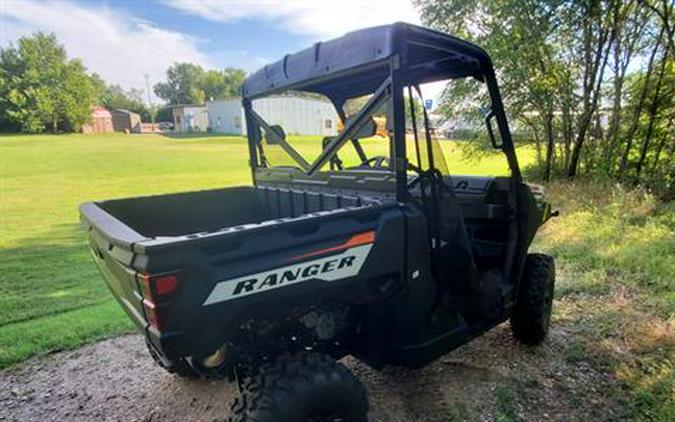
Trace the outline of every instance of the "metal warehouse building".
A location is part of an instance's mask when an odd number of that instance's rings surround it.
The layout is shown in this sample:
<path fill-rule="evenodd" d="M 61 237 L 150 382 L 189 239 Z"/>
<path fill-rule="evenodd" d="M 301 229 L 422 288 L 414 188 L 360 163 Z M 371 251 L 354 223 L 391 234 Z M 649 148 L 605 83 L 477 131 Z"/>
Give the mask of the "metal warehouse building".
<path fill-rule="evenodd" d="M 338 116 L 333 106 L 330 102 L 317 99 L 292 96 L 274 96 L 253 101 L 253 108 L 269 125 L 278 124 L 282 126 L 287 134 L 332 136 L 337 134 L 338 124 Z M 240 99 L 207 102 L 210 127 L 213 132 L 242 135 L 246 135 L 246 126 Z"/>

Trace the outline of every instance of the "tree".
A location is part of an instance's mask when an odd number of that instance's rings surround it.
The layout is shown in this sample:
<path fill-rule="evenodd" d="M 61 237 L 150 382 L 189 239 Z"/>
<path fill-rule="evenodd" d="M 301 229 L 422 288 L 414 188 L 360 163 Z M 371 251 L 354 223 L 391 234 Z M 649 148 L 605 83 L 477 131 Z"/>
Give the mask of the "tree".
<path fill-rule="evenodd" d="M 64 70 L 61 81 L 57 89 L 54 90 L 54 102 L 56 109 L 52 116 L 52 131 L 55 132 L 59 129 L 69 131 L 79 131 L 83 125 L 89 122 L 91 118 L 91 111 L 96 99 L 96 92 L 90 76 L 86 73 L 86 69 L 82 63 L 78 60 L 72 60 L 64 66 Z"/>
<path fill-rule="evenodd" d="M 190 63 L 176 63 L 167 69 L 167 81 L 155 84 L 154 90 L 157 95 L 171 105 L 184 104 L 200 104 L 207 100 L 216 100 L 236 97 L 240 95 L 241 86 L 246 75 L 245 70 L 230 68 L 223 70 L 211 70 L 205 71 L 201 66 Z"/>
<path fill-rule="evenodd" d="M 232 68 L 227 68 L 223 71 L 215 70 L 210 70 L 206 71 L 200 84 L 204 92 L 207 99 L 212 100 L 226 99 L 240 96 L 241 87 L 246 76 L 245 70 Z"/>
<path fill-rule="evenodd" d="M 555 137 L 554 114 L 556 103 L 567 98 L 559 94 L 571 91 L 566 56 L 557 55 L 550 42 L 558 35 L 555 31 L 560 24 L 560 1 L 541 1 L 513 0 L 504 2 L 456 0 L 445 1 L 439 0 L 417 0 L 417 4 L 421 7 L 423 19 L 432 27 L 467 38 L 483 46 L 491 53 L 501 83 L 505 101 L 512 116 L 537 134 L 536 143 L 538 151 L 542 150 L 541 142 L 545 140 L 546 150 L 544 155 L 546 178 L 550 175 L 554 157 Z M 444 96 L 445 101 L 466 103 L 463 99 L 470 92 L 475 93 L 468 103 L 474 105 L 473 109 L 464 111 L 474 114 L 477 107 L 487 104 L 484 92 L 478 97 L 475 90 L 467 90 L 467 83 L 454 83 L 449 85 Z M 543 140 L 539 134 L 544 134 Z"/>
<path fill-rule="evenodd" d="M 91 108 L 95 101 L 95 86 L 82 63 L 78 60 L 68 60 L 65 50 L 53 34 L 48 35 L 39 32 L 31 36 L 19 38 L 16 46 L 11 44 L 6 49 L 0 49 L 0 120 L 7 129 L 14 129 L 26 132 L 40 132 L 48 128 L 54 132 L 61 130 L 77 130 L 90 119 Z"/>
<path fill-rule="evenodd" d="M 143 100 L 144 90 L 133 88 L 129 90 L 125 90 L 119 85 L 104 86 L 103 91 L 99 93 L 98 99 L 98 103 L 109 110 L 122 109 L 134 112 L 140 114 L 143 121 L 151 121 L 151 113 L 149 108 Z"/>
<path fill-rule="evenodd" d="M 623 177 L 627 171 L 629 155 L 633 145 L 633 141 L 639 126 L 640 118 L 647 95 L 657 52 L 660 47 L 664 31 L 662 28 L 652 49 L 650 54 L 646 72 L 645 72 L 639 95 L 639 96 L 633 98 L 638 98 L 637 102 L 633 108 L 632 120 L 626 138 L 625 147 L 624 147 L 619 166 L 619 177 Z"/>
<path fill-rule="evenodd" d="M 536 146 L 539 170 L 546 180 L 561 174 L 571 179 L 582 172 L 591 177 L 614 177 L 626 183 L 642 183 L 666 193 L 674 190 L 675 168 L 672 158 L 673 104 L 673 76 L 675 16 L 675 3 L 665 0 L 413 0 L 421 11 L 423 21 L 429 26 L 476 42 L 490 52 L 502 90 L 504 102 L 514 126 L 527 129 Z M 477 103 L 481 95 L 476 89 L 466 90 L 466 84 L 454 80 L 445 90 L 440 110 L 450 117 L 470 112 L 464 105 Z"/>
<path fill-rule="evenodd" d="M 611 29 L 612 14 L 617 10 L 611 8 L 611 2 L 598 2 L 590 0 L 579 2 L 581 17 L 579 21 L 582 25 L 581 39 L 575 51 L 581 53 L 582 83 L 582 109 L 579 116 L 577 134 L 574 140 L 567 169 L 567 176 L 571 178 L 577 175 L 581 153 L 591 121 L 597 109 L 601 87 L 611 46 L 617 33 Z"/>
<path fill-rule="evenodd" d="M 176 63 L 167 69 L 167 82 L 157 83 L 154 87 L 155 94 L 172 105 L 185 104 L 202 104 L 205 99 L 205 94 L 201 87 L 201 82 L 204 75 L 204 71 L 202 67 L 198 65 L 190 63 Z"/>

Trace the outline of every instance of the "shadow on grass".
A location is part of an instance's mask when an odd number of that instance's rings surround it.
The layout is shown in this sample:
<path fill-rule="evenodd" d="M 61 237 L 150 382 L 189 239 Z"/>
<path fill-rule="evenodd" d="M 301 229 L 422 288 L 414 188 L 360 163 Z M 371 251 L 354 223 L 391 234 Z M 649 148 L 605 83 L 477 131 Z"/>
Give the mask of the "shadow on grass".
<path fill-rule="evenodd" d="M 12 247 L 0 249 L 0 369 L 33 356 L 52 351 L 77 347 L 88 342 L 131 330 L 131 324 L 108 290 L 90 255 L 85 233 L 79 228 L 79 224 L 62 224 L 47 233 L 43 233 L 38 237 L 18 240 Z"/>
<path fill-rule="evenodd" d="M 0 326 L 102 303 L 110 299 L 110 294 L 92 260 L 87 243 L 86 237 L 77 224 L 62 224 L 36 238 L 21 239 L 12 247 L 0 249 L 0 317 Z"/>
<path fill-rule="evenodd" d="M 31 357 L 68 349 L 73 349 L 90 342 L 132 331 L 134 327 L 116 302 L 112 298 L 105 302 L 97 305 L 92 305 L 30 320 L 0 326 L 0 370 Z"/>

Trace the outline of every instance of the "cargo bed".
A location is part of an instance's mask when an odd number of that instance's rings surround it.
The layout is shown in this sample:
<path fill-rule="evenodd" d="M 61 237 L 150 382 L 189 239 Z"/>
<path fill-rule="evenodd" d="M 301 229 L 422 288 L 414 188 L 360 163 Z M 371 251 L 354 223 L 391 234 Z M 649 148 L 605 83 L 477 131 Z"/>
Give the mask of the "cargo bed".
<path fill-rule="evenodd" d="M 165 355 L 197 353 L 201 350 L 210 350 L 222 337 L 222 333 L 247 315 L 252 305 L 266 300 L 264 295 L 253 295 L 232 302 L 211 304 L 206 300 L 219 282 L 284 264 L 317 249 L 343 244 L 359 233 L 375 233 L 392 213 L 398 215 L 396 204 L 358 196 L 264 187 L 234 187 L 222 189 L 84 203 L 81 207 L 82 223 L 88 231 L 92 254 L 110 289 L 115 297 L 140 330 L 145 331 L 150 342 Z M 177 275 L 181 287 L 166 301 L 152 300 L 152 309 L 148 308 L 147 278 L 165 275 Z M 322 290 L 329 284 L 286 288 L 275 294 L 290 306 L 298 300 L 314 299 L 324 293 L 318 292 L 314 297 L 298 295 L 298 291 Z M 354 284 L 355 291 L 345 288 L 343 292 L 367 300 L 369 286 Z M 201 333 L 198 340 L 181 335 L 199 328 Z M 383 271 L 397 271 L 401 261 L 391 262 L 395 268 L 380 265 Z M 153 324 L 154 312 L 161 316 L 161 324 Z M 214 320 L 214 315 L 218 315 L 218 324 Z"/>
<path fill-rule="evenodd" d="M 104 212 L 127 227 L 118 227 L 120 233 L 108 233 L 113 236 L 117 234 L 122 238 L 131 230 L 144 238 L 180 237 L 207 233 L 222 232 L 235 227 L 239 230 L 275 220 L 294 218 L 344 208 L 348 209 L 375 204 L 375 200 L 352 196 L 260 187 L 235 187 L 223 189 L 121 199 L 87 203 L 82 206 L 84 219 L 95 217 L 96 209 Z"/>

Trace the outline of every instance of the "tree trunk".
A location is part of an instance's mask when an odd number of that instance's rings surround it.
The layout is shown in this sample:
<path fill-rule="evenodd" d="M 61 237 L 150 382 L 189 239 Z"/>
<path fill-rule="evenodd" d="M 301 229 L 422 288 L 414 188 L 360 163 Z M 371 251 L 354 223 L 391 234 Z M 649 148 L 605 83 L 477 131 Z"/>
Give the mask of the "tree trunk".
<path fill-rule="evenodd" d="M 622 55 L 622 30 L 618 13 L 616 13 L 614 21 L 614 30 L 617 35 L 613 51 L 614 52 L 613 59 L 614 81 L 613 85 L 614 91 L 612 110 L 609 127 L 607 133 L 607 143 L 606 158 L 609 158 L 611 149 L 611 145 L 616 135 L 619 124 L 621 108 L 621 96 L 624 79 L 624 75 L 622 73 L 622 63 L 621 59 Z"/>
<path fill-rule="evenodd" d="M 541 141 L 538 130 L 538 126 L 528 118 L 522 118 L 526 125 L 530 127 L 533 133 L 535 143 L 536 155 L 537 164 L 539 167 L 542 163 L 541 145 Z"/>
<path fill-rule="evenodd" d="M 653 65 L 656 54 L 660 46 L 662 37 L 664 32 L 664 28 L 662 28 L 657 39 L 656 44 L 651 52 L 645 76 L 645 80 L 641 90 L 639 99 L 633 114 L 631 126 L 627 134 L 626 143 L 621 159 L 619 170 L 619 178 L 623 178 L 627 168 L 629 154 L 632 147 L 633 139 L 635 135 L 646 96 L 653 69 Z"/>
<path fill-rule="evenodd" d="M 585 166 L 592 172 L 596 164 L 596 159 L 604 137 L 601 122 L 601 110 L 597 110 L 594 114 L 592 127 L 589 133 L 590 136 L 588 146 L 586 153 L 586 159 Z"/>
<path fill-rule="evenodd" d="M 567 101 L 562 110 L 563 130 L 563 168 L 567 168 L 569 164 L 570 153 L 571 149 L 573 127 L 571 107 Z"/>
<path fill-rule="evenodd" d="M 655 153 L 654 162 L 652 166 L 652 173 L 655 173 L 658 169 L 658 165 L 660 157 L 662 151 L 668 136 L 668 132 L 662 136 L 656 151 Z M 672 118 L 671 121 L 672 123 Z"/>
<path fill-rule="evenodd" d="M 662 29 L 666 31 L 666 56 L 675 57 L 675 27 L 673 24 L 673 19 L 675 7 L 675 3 L 672 3 L 672 0 L 661 0 L 662 9 L 657 7 L 649 1 L 645 1 L 644 4 L 652 10 L 658 16 L 661 21 Z"/>
<path fill-rule="evenodd" d="M 664 54 L 661 64 L 655 90 L 649 110 L 649 117 L 648 126 L 642 146 L 639 159 L 636 166 L 636 171 L 635 182 L 639 180 L 640 175 L 647 153 L 652 134 L 659 103 L 659 99 L 661 88 L 666 66 L 667 57 L 665 53 Z"/>
<path fill-rule="evenodd" d="M 592 67 L 585 86 L 591 91 L 583 93 L 586 96 L 591 96 L 590 102 L 586 99 L 583 112 L 580 121 L 579 129 L 577 136 L 573 145 L 567 173 L 568 178 L 572 178 L 576 176 L 581 152 L 590 123 L 594 112 L 597 106 L 601 85 L 609 55 L 609 48 L 613 42 L 614 34 L 613 30 L 609 38 L 608 46 L 603 56 L 603 50 L 605 50 L 605 44 L 607 41 L 607 33 L 601 33 L 593 63 L 588 64 Z M 598 73 L 598 66 L 600 69 Z"/>
<path fill-rule="evenodd" d="M 553 124 L 553 115 L 552 110 L 549 110 L 546 115 L 544 119 L 544 127 L 546 135 L 546 142 L 547 140 L 546 149 L 545 168 L 544 181 L 550 181 L 551 177 L 553 162 L 553 154 L 555 146 L 555 140 Z"/>
<path fill-rule="evenodd" d="M 636 43 L 640 38 L 648 19 L 642 19 L 638 16 L 641 9 L 640 7 L 633 8 L 631 1 L 624 9 L 625 12 L 622 18 L 615 20 L 615 29 L 617 33 L 615 44 L 614 55 L 615 66 L 614 93 L 612 112 L 609 127 L 606 136 L 605 166 L 610 176 L 614 171 L 615 153 L 619 143 L 619 133 L 622 110 L 622 96 L 626 73 L 635 49 Z M 632 11 L 636 20 L 626 33 L 623 26 L 628 24 L 628 16 Z"/>

